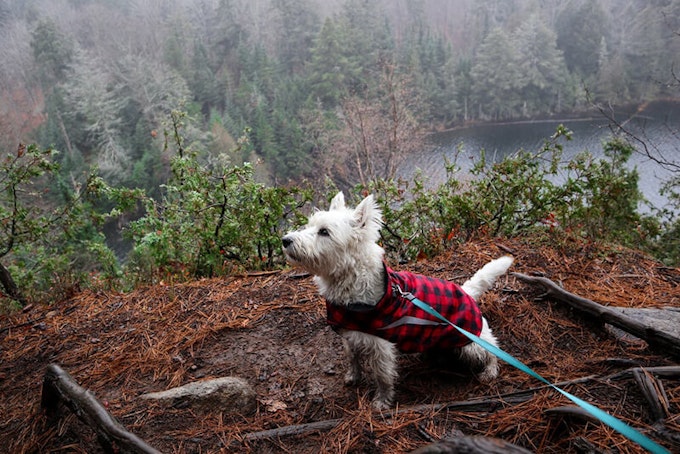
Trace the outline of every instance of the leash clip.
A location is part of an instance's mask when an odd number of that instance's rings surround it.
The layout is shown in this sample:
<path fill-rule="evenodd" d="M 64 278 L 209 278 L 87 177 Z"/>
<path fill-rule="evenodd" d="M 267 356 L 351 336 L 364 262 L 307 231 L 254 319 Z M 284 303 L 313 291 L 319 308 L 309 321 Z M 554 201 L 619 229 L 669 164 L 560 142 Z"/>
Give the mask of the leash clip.
<path fill-rule="evenodd" d="M 399 285 L 395 283 L 395 284 L 392 285 L 393 292 L 397 292 L 399 296 L 408 300 L 412 302 L 417 299 L 412 293 L 408 292 L 404 292 Z"/>

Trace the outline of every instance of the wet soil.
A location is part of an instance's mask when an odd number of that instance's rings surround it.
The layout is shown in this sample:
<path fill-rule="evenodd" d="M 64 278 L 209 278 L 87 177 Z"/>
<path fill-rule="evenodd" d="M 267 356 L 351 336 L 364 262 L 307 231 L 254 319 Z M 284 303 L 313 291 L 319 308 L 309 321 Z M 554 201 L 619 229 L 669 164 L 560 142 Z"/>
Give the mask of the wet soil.
<path fill-rule="evenodd" d="M 318 296 L 310 276 L 289 270 L 150 287 L 125 294 L 86 291 L 50 307 L 35 305 L 29 310 L 0 318 L 0 453 L 50 452 L 103 453 L 94 431 L 65 409 L 59 422 L 47 421 L 40 407 L 42 379 L 47 365 L 55 362 L 93 393 L 125 427 L 164 453 L 381 453 L 408 452 L 428 443 L 460 433 L 500 438 L 536 452 L 644 452 L 639 446 L 600 423 L 549 411 L 572 402 L 504 363 L 498 381 L 483 385 L 464 366 L 433 364 L 413 356 L 401 357 L 395 411 L 376 413 L 370 409 L 371 391 L 365 383 L 354 388 L 343 385 L 345 362 L 340 338 L 326 325 L 323 300 Z M 668 401 L 668 416 L 656 424 L 634 379 L 623 372 L 633 367 L 678 365 L 677 359 L 649 347 L 643 340 L 615 337 L 606 327 L 557 302 L 542 299 L 539 291 L 508 275 L 479 302 L 503 348 L 552 382 L 575 381 L 564 388 L 627 422 L 672 451 L 680 449 L 680 380 L 671 378 L 660 381 Z M 680 306 L 680 269 L 667 268 L 633 250 L 597 250 L 582 245 L 557 248 L 515 240 L 482 239 L 467 243 L 435 258 L 392 267 L 462 282 L 487 261 L 510 251 L 517 257 L 513 271 L 546 276 L 572 292 L 606 305 L 629 307 Z M 196 414 L 189 408 L 167 408 L 138 398 L 141 394 L 164 390 L 193 381 L 233 375 L 246 379 L 257 392 L 258 409 L 254 414 L 229 413 Z M 273 437 L 260 436 L 262 431 L 330 420 L 323 428 L 295 434 L 283 432 Z M 524 390 L 533 390 L 520 400 L 511 396 Z M 467 406 L 454 403 L 473 400 L 484 404 Z"/>

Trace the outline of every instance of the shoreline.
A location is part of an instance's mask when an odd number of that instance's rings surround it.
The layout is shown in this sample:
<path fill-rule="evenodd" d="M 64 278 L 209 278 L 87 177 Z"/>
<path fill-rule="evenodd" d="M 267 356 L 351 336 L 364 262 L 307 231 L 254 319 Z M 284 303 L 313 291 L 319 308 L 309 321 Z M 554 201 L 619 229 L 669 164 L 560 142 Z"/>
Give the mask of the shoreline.
<path fill-rule="evenodd" d="M 442 133 L 460 130 L 473 127 L 488 126 L 501 126 L 531 124 L 538 124 L 568 122 L 579 122 L 592 121 L 609 117 L 605 116 L 596 106 L 591 109 L 586 109 L 579 111 L 573 111 L 563 112 L 553 117 L 549 116 L 541 116 L 526 118 L 522 118 L 503 120 L 474 120 L 448 126 L 441 129 L 434 127 L 430 129 L 430 133 Z M 680 98 L 661 98 L 650 101 L 642 101 L 641 103 L 607 107 L 611 116 L 624 113 L 627 117 L 619 122 L 623 125 L 634 118 L 643 118 L 652 119 L 641 114 L 651 105 L 657 103 L 680 103 Z M 591 114 L 584 117 L 587 114 Z"/>

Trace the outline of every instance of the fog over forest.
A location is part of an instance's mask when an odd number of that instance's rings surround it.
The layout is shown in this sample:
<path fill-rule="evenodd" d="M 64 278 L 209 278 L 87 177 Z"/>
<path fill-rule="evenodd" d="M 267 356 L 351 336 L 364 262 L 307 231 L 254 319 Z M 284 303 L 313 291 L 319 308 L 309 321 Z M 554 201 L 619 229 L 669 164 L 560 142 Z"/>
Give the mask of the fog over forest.
<path fill-rule="evenodd" d="M 678 96 L 677 62 L 680 55 L 680 1 L 630 0 L 421 0 L 331 0 L 0 0 L 0 106 L 3 149 L 10 150 L 20 142 L 33 142 L 60 150 L 64 168 L 76 175 L 94 164 L 113 183 L 154 189 L 167 177 L 161 132 L 167 129 L 171 110 L 185 110 L 192 119 L 186 127 L 189 142 L 211 159 L 238 163 L 259 158 L 276 182 L 333 172 L 349 182 L 356 171 L 346 164 L 353 151 L 351 121 L 364 118 L 376 145 L 371 153 L 381 166 L 375 173 L 390 173 L 390 146 L 405 154 L 421 143 L 409 140 L 425 131 L 469 122 L 529 118 L 588 109 L 594 104 L 622 105 Z"/>
<path fill-rule="evenodd" d="M 236 270 L 271 269 L 282 265 L 281 236 L 302 223 L 310 206 L 327 206 L 326 196 L 341 188 L 352 199 L 371 191 L 383 212 L 382 246 L 399 261 L 432 255 L 480 232 L 495 235 L 518 235 L 557 220 L 548 232 L 559 244 L 609 242 L 646 251 L 668 264 L 680 263 L 680 169 L 677 144 L 680 103 L 680 0 L 0 0 L 0 176 L 0 293 L 16 301 L 55 300 L 87 286 L 126 289 L 145 284 L 233 274 Z M 555 120 L 602 118 L 602 112 L 626 112 L 629 126 L 656 116 L 670 150 L 644 156 L 646 143 L 615 136 L 594 145 L 599 150 L 567 150 L 566 141 L 575 134 L 558 124 L 537 145 L 513 147 L 500 160 L 478 149 L 462 158 L 463 146 L 451 141 L 452 158 L 438 165 L 447 173 L 440 178 L 425 169 L 426 154 L 433 155 L 436 141 L 450 132 L 492 130 L 521 123 L 533 132 Z M 641 174 L 628 157 L 640 157 L 663 167 L 664 206 L 642 214 Z M 404 166 L 418 173 L 404 178 Z"/>

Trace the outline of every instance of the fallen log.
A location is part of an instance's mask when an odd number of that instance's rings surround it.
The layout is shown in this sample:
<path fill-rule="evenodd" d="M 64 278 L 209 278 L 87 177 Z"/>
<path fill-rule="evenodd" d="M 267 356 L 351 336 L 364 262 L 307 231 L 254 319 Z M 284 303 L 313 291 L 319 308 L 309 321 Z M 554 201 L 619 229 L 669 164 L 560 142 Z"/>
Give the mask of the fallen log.
<path fill-rule="evenodd" d="M 302 424 L 286 426 L 257 432 L 248 433 L 243 436 L 243 441 L 252 441 L 264 439 L 276 438 L 306 434 L 314 432 L 323 432 L 331 430 L 339 425 L 342 421 L 342 419 L 333 419 L 329 420 L 326 420 Z"/>
<path fill-rule="evenodd" d="M 56 364 L 50 364 L 45 372 L 42 389 L 41 406 L 51 420 L 59 416 L 59 404 L 62 402 L 76 414 L 82 421 L 96 432 L 99 441 L 106 452 L 124 452 L 146 454 L 160 454 L 160 452 L 147 444 L 144 440 L 129 432 L 114 418 L 94 396 L 91 392 L 81 387 L 69 374 Z"/>
<path fill-rule="evenodd" d="M 680 378 L 680 366 L 654 366 L 650 367 L 633 367 L 610 375 L 600 379 L 603 381 L 615 380 L 625 378 L 634 374 L 639 371 L 658 377 L 675 379 Z"/>
<path fill-rule="evenodd" d="M 650 347 L 657 349 L 664 353 L 669 353 L 680 358 L 680 335 L 662 330 L 652 324 L 637 320 L 625 315 L 613 308 L 607 307 L 569 292 L 559 286 L 549 279 L 542 277 L 535 277 L 516 272 L 511 274 L 524 282 L 542 287 L 546 291 L 546 295 L 565 303 L 581 311 L 594 317 L 599 321 L 610 324 L 646 341 Z"/>
<path fill-rule="evenodd" d="M 463 436 L 437 442 L 420 448 L 410 454 L 531 454 L 531 451 L 505 441 L 495 438 L 476 436 Z"/>

